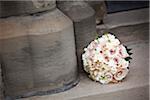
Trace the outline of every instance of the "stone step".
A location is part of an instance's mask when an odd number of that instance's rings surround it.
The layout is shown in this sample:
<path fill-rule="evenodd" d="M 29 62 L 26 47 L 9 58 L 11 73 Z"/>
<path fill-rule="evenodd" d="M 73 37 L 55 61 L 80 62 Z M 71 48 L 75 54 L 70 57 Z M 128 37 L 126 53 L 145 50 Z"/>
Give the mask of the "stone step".
<path fill-rule="evenodd" d="M 80 78 L 80 83 L 75 87 L 67 91 L 61 93 L 50 95 L 40 96 L 36 96 L 28 98 L 20 99 L 18 100 L 148 100 L 148 87 L 149 85 L 148 80 L 149 74 L 148 67 L 149 69 L 148 62 L 148 47 L 149 49 L 148 41 L 146 40 L 144 41 L 134 41 L 126 43 L 130 48 L 132 48 L 133 55 L 132 56 L 133 59 L 130 65 L 130 72 L 127 77 L 122 83 L 116 84 L 102 85 L 96 82 L 91 81 L 84 73 L 81 73 Z"/>
<path fill-rule="evenodd" d="M 149 9 L 147 8 L 142 8 L 144 9 L 139 9 L 135 10 L 125 11 L 116 13 L 108 14 L 107 15 L 104 19 L 104 21 L 103 19 L 105 25 L 101 25 L 97 26 L 97 28 L 106 29 L 106 28 L 110 29 L 122 26 L 132 25 L 144 23 L 149 22 L 149 16 L 148 18 L 149 14 Z"/>

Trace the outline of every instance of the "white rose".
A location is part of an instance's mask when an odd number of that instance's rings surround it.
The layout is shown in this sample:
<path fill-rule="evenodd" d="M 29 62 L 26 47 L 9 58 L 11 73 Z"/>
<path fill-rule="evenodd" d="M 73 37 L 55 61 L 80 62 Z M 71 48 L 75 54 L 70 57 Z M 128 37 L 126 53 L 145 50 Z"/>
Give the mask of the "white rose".
<path fill-rule="evenodd" d="M 96 39 L 94 41 L 97 45 L 99 41 Z"/>
<path fill-rule="evenodd" d="M 105 84 L 106 84 L 112 81 L 113 77 L 114 76 L 110 73 L 109 72 L 105 73 L 103 76 L 102 74 L 99 80 L 100 83 Z"/>
<path fill-rule="evenodd" d="M 103 40 L 108 41 L 108 39 L 109 39 L 107 35 L 109 34 L 106 34 L 102 36 L 101 39 L 105 39 Z"/>
<path fill-rule="evenodd" d="M 121 79 L 125 78 L 129 71 L 127 68 L 120 68 L 122 69 L 117 69 L 119 70 L 115 73 L 114 78 L 117 80 L 123 80 Z"/>
<path fill-rule="evenodd" d="M 91 66 L 92 66 L 93 62 L 94 61 L 88 60 L 88 65 Z"/>
<path fill-rule="evenodd" d="M 111 67 L 111 73 L 114 74 L 117 72 L 117 68 L 115 67 Z"/>
<path fill-rule="evenodd" d="M 119 56 L 121 56 L 123 58 L 129 57 L 129 53 L 128 55 L 126 48 L 122 45 L 120 45 L 119 48 Z"/>
<path fill-rule="evenodd" d="M 113 39 L 115 40 L 110 40 L 112 44 L 112 45 L 117 46 L 121 43 L 120 42 L 118 39 Z"/>
<path fill-rule="evenodd" d="M 111 39 L 115 39 L 115 36 L 111 34 L 107 34 L 108 38 Z"/>
<path fill-rule="evenodd" d="M 96 81 L 99 81 L 101 77 L 101 75 L 105 74 L 101 72 L 98 72 L 98 73 L 95 78 Z"/>
<path fill-rule="evenodd" d="M 101 50 L 102 52 L 102 48 L 99 46 L 98 46 L 95 48 L 97 53 L 100 53 Z"/>
<path fill-rule="evenodd" d="M 88 66 L 84 66 L 84 70 L 89 73 L 89 67 Z"/>
<path fill-rule="evenodd" d="M 123 68 L 127 68 L 129 65 L 129 61 L 127 61 L 124 59 L 123 58 L 120 62 L 120 66 L 121 64 Z"/>
<path fill-rule="evenodd" d="M 109 50 L 113 48 L 114 48 L 114 46 L 111 42 L 107 42 L 106 44 L 106 48 Z"/>
<path fill-rule="evenodd" d="M 117 68 L 115 67 L 117 67 L 116 63 L 112 58 L 108 63 L 109 66 Z"/>
<path fill-rule="evenodd" d="M 98 55 L 95 54 L 92 59 L 93 59 L 93 62 L 97 62 L 98 58 Z"/>
<path fill-rule="evenodd" d="M 84 48 L 85 53 L 87 50 L 87 48 Z"/>
<path fill-rule="evenodd" d="M 82 60 L 85 60 L 85 54 L 86 53 L 82 54 Z"/>
<path fill-rule="evenodd" d="M 92 50 L 95 48 L 95 42 L 93 41 L 88 45 L 87 49 Z"/>
<path fill-rule="evenodd" d="M 106 44 L 107 40 L 106 40 L 103 38 L 98 38 L 99 43 L 100 47 L 101 47 Z"/>
<path fill-rule="evenodd" d="M 104 59 L 102 54 L 99 54 L 97 60 L 100 60 L 98 61 L 103 62 L 104 60 Z"/>
<path fill-rule="evenodd" d="M 109 57 L 104 55 L 103 58 L 103 62 L 107 64 L 109 63 L 110 59 Z"/>
<path fill-rule="evenodd" d="M 115 57 L 117 54 L 116 48 L 111 48 L 107 50 L 106 51 L 106 55 L 108 55 L 108 57 Z"/>
<path fill-rule="evenodd" d="M 102 38 L 108 42 L 109 42 L 113 45 L 116 46 L 120 44 L 120 41 L 119 40 L 114 37 L 116 36 L 109 34 L 105 34 L 107 35 L 103 35 Z"/>
<path fill-rule="evenodd" d="M 86 66 L 88 65 L 88 63 L 86 59 L 84 60 L 83 61 L 83 65 Z"/>

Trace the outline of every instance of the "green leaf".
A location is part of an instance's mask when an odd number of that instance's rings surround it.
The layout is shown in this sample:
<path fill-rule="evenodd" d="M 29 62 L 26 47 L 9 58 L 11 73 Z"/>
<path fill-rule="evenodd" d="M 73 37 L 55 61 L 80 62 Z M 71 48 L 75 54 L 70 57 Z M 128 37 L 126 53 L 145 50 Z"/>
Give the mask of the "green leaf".
<path fill-rule="evenodd" d="M 132 55 L 134 53 L 128 52 L 129 55 Z"/>
<path fill-rule="evenodd" d="M 108 34 L 108 32 L 104 32 L 104 34 Z"/>
<path fill-rule="evenodd" d="M 96 35 L 95 38 L 98 39 L 99 38 L 99 34 L 97 33 L 94 34 Z"/>
<path fill-rule="evenodd" d="M 133 58 L 129 57 L 126 57 L 125 60 L 131 62 L 129 61 Z"/>
<path fill-rule="evenodd" d="M 134 53 L 130 52 L 132 49 L 127 47 L 127 46 L 124 45 L 126 49 L 128 54 L 131 55 Z"/>
<path fill-rule="evenodd" d="M 126 47 L 127 51 L 131 51 L 133 49 L 129 48 L 131 49 L 127 48 Z"/>

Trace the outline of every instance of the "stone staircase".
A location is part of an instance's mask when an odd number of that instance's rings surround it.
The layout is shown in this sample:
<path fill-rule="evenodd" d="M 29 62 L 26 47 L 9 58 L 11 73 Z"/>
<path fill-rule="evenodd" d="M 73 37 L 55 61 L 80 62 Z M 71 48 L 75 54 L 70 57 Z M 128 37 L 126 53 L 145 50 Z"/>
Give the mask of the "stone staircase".
<path fill-rule="evenodd" d="M 110 30 L 112 32 L 116 33 L 115 35 L 124 43 L 131 48 L 132 48 L 133 56 L 132 54 L 133 59 L 130 65 L 130 72 L 126 79 L 122 82 L 118 84 L 102 85 L 89 79 L 85 73 L 81 71 L 80 74 L 80 80 L 79 84 L 75 87 L 67 91 L 55 94 L 49 95 L 38 96 L 34 96 L 26 98 L 18 99 L 19 100 L 148 100 L 149 98 L 148 90 L 149 86 L 148 77 L 149 79 L 149 69 L 148 71 L 149 66 L 148 62 L 149 62 L 148 58 L 149 58 L 148 54 L 149 50 L 149 44 L 148 40 L 149 40 L 148 36 L 149 30 L 147 17 L 143 17 L 148 15 L 147 14 L 147 10 L 142 10 L 140 11 L 135 11 L 119 13 L 108 15 L 104 21 Z M 97 26 L 97 31 L 100 32 L 106 28 L 106 27 L 102 25 L 98 25 L 100 26 Z M 146 14 L 147 15 L 143 15 L 140 17 L 135 17 L 142 14 Z M 129 15 L 128 17 L 123 17 L 126 16 Z M 138 19 L 134 21 L 133 20 L 135 19 Z M 130 19 L 130 18 L 134 18 L 134 19 Z M 124 19 L 125 21 L 122 20 Z"/>
<path fill-rule="evenodd" d="M 149 47 L 148 45 L 148 41 L 134 41 L 126 43 L 130 48 L 132 48 L 133 55 L 133 59 L 130 65 L 130 72 L 127 77 L 123 82 L 118 84 L 102 85 L 96 82 L 94 82 L 91 80 L 83 73 L 80 74 L 80 80 L 79 84 L 75 87 L 67 91 L 60 93 L 51 95 L 39 96 L 32 97 L 24 99 L 18 99 L 21 100 L 148 100 L 148 86 L 149 88 L 148 77 L 149 77 L 148 70 L 149 66 L 148 65 L 148 51 Z"/>
<path fill-rule="evenodd" d="M 118 84 L 116 84 L 102 85 L 89 79 L 85 73 L 81 72 L 80 75 L 80 80 L 79 84 L 75 87 L 67 91 L 61 93 L 49 95 L 41 96 L 36 96 L 28 98 L 20 99 L 18 100 L 148 100 L 149 98 L 149 80 L 148 82 L 149 76 L 149 63 L 148 65 L 149 59 L 149 54 L 148 56 L 149 48 L 149 43 L 148 39 L 149 39 L 148 35 L 149 31 L 148 23 L 142 23 L 144 24 L 139 24 L 124 26 L 114 28 L 110 29 L 110 31 L 116 33 L 115 35 L 126 45 L 130 48 L 132 48 L 133 55 L 132 56 L 133 60 L 131 61 L 130 68 L 130 72 L 127 77 L 124 81 Z M 99 27 L 97 30 L 100 31 Z"/>
<path fill-rule="evenodd" d="M 21 100 L 149 100 L 149 80 L 148 82 L 149 76 L 149 54 L 148 56 L 149 48 L 149 36 L 148 38 L 149 30 L 149 23 L 142 23 L 145 22 L 149 22 L 144 19 L 144 21 L 140 20 L 142 22 L 139 22 L 135 23 L 136 17 L 134 21 L 133 19 L 133 24 L 132 22 L 128 23 L 126 19 L 126 24 L 122 23 L 122 26 L 118 27 L 115 27 L 109 30 L 112 32 L 114 32 L 117 37 L 126 45 L 130 48 L 132 48 L 132 52 L 133 54 L 132 56 L 133 60 L 131 61 L 130 68 L 130 72 L 127 77 L 124 81 L 118 84 L 116 84 L 102 85 L 89 79 L 85 73 L 81 72 L 80 75 L 80 80 L 79 84 L 75 87 L 67 91 L 61 93 L 49 95 L 41 96 L 36 96 L 28 98 L 20 99 Z M 101 26 L 98 26 L 97 29 L 98 32 L 101 32 Z M 131 15 L 136 15 L 138 11 L 133 11 L 135 12 L 135 13 Z M 129 12 L 124 12 L 125 14 Z M 116 26 L 115 23 L 114 26 Z M 141 23 L 139 24 L 136 23 Z"/>

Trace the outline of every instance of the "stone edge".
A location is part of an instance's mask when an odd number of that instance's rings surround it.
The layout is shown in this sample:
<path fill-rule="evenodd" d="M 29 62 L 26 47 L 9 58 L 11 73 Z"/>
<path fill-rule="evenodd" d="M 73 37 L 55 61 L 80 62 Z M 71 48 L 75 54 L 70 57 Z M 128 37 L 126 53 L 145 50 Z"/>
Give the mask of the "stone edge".
<path fill-rule="evenodd" d="M 79 76 L 78 76 L 76 80 L 73 81 L 68 84 L 66 84 L 62 87 L 51 90 L 45 91 L 41 91 L 33 92 L 35 91 L 25 94 L 12 97 L 8 96 L 5 96 L 5 100 L 10 100 L 23 99 L 24 97 L 24 99 L 28 97 L 37 96 L 49 95 L 58 93 L 63 92 L 72 88 L 76 86 L 79 82 L 80 81 Z"/>

